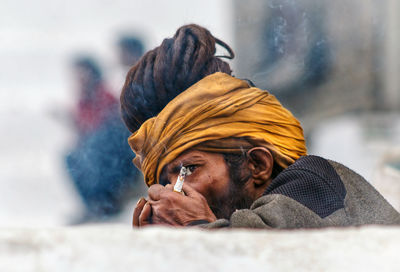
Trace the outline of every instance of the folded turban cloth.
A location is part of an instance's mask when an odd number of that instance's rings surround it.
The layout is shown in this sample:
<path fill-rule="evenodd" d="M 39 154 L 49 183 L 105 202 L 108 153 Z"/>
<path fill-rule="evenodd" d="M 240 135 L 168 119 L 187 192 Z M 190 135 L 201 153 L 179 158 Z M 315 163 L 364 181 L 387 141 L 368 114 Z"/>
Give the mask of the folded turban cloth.
<path fill-rule="evenodd" d="M 209 152 L 226 153 L 242 153 L 255 146 L 263 146 L 269 149 L 273 156 L 275 163 L 285 168 L 301 156 L 306 154 L 306 148 L 302 128 L 299 122 L 288 110 L 284 108 L 276 98 L 268 92 L 254 87 L 250 87 L 246 81 L 238 79 L 224 73 L 217 72 L 202 79 L 170 101 L 158 115 L 145 121 L 140 128 L 129 137 L 128 141 L 136 156 L 133 162 L 143 172 L 145 181 L 148 186 L 159 182 L 160 174 L 164 167 L 185 151 L 192 149 Z"/>

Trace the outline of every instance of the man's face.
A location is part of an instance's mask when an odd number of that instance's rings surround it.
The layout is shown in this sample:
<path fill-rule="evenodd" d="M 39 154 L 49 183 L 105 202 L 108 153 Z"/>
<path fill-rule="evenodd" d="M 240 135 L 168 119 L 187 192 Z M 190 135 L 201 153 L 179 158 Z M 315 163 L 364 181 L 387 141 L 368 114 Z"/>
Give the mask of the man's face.
<path fill-rule="evenodd" d="M 160 184 L 165 185 L 169 183 L 174 185 L 179 174 L 181 165 L 185 166 L 190 171 L 185 179 L 185 183 L 189 185 L 194 189 L 205 197 L 210 207 L 217 218 L 229 218 L 232 212 L 237 208 L 242 208 L 244 202 L 247 206 L 249 202 L 243 187 L 239 188 L 230 178 L 229 169 L 222 154 L 205 152 L 194 150 L 189 150 L 178 157 L 164 168 L 160 180 Z"/>

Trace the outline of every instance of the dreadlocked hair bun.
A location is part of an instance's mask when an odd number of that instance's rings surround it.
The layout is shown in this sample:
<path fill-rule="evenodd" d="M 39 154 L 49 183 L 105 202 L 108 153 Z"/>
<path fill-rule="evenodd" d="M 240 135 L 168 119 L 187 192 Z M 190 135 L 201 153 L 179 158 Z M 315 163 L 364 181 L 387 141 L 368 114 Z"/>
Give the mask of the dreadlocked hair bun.
<path fill-rule="evenodd" d="M 205 28 L 195 24 L 191 24 L 180 27 L 172 38 L 164 39 L 161 45 L 147 52 L 129 71 L 120 97 L 122 118 L 130 131 L 133 132 L 137 130 L 145 120 L 156 115 L 175 97 L 189 87 L 206 76 L 218 72 L 223 72 L 229 74 L 232 72 L 228 63 L 227 63 L 220 58 L 227 58 L 232 59 L 234 56 L 232 49 L 224 42 L 216 38 Z M 229 56 L 215 56 L 216 48 L 216 43 L 228 50 Z"/>

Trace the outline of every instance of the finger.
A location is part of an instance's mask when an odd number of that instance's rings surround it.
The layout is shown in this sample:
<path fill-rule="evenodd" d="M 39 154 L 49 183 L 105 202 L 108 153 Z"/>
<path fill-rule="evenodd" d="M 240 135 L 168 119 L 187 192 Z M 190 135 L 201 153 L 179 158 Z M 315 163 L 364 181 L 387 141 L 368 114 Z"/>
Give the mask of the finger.
<path fill-rule="evenodd" d="M 177 224 L 179 223 L 175 222 L 173 214 L 169 209 L 164 206 L 162 206 L 160 202 L 155 202 L 155 203 L 151 205 L 152 209 L 151 223 L 153 224 L 170 225 L 179 225 Z"/>
<path fill-rule="evenodd" d="M 147 201 L 142 197 L 141 197 L 137 203 L 135 208 L 133 214 L 132 226 L 135 227 L 139 227 L 139 217 L 143 209 L 143 208 Z"/>
<path fill-rule="evenodd" d="M 183 190 L 180 192 L 174 190 L 174 185 L 170 184 L 168 184 L 165 186 L 166 190 L 171 191 L 177 193 L 179 193 L 181 195 L 185 195 L 183 191 Z"/>
<path fill-rule="evenodd" d="M 151 215 L 152 211 L 150 203 L 147 202 L 144 206 L 142 211 L 139 217 L 139 225 L 141 226 L 145 226 L 151 224 Z"/>
<path fill-rule="evenodd" d="M 149 188 L 148 193 L 150 199 L 153 200 L 157 201 L 161 199 L 166 193 L 171 193 L 171 191 L 166 189 L 165 187 L 159 184 L 154 184 L 156 185 L 153 185 Z"/>
<path fill-rule="evenodd" d="M 192 197 L 202 195 L 199 193 L 195 190 L 189 185 L 185 183 L 184 182 L 182 189 L 186 196 Z"/>

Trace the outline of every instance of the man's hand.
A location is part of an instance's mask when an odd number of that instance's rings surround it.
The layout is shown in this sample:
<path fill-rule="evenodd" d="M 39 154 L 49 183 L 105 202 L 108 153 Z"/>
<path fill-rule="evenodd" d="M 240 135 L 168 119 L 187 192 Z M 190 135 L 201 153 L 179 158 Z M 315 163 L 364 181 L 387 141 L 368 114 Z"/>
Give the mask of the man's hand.
<path fill-rule="evenodd" d="M 140 200 L 137 205 L 134 212 L 133 221 L 133 226 L 144 226 L 150 224 L 160 224 L 178 226 L 186 226 L 193 222 L 202 220 L 203 221 L 212 222 L 217 219 L 210 209 L 206 200 L 203 196 L 186 184 L 183 185 L 184 195 L 174 192 L 172 185 L 163 186 L 158 184 L 150 186 L 148 193 L 149 195 L 149 200 Z"/>
<path fill-rule="evenodd" d="M 133 227 L 137 227 L 144 226 L 150 224 L 151 224 L 151 207 L 149 203 L 142 197 L 138 201 L 134 210 L 132 223 Z"/>

